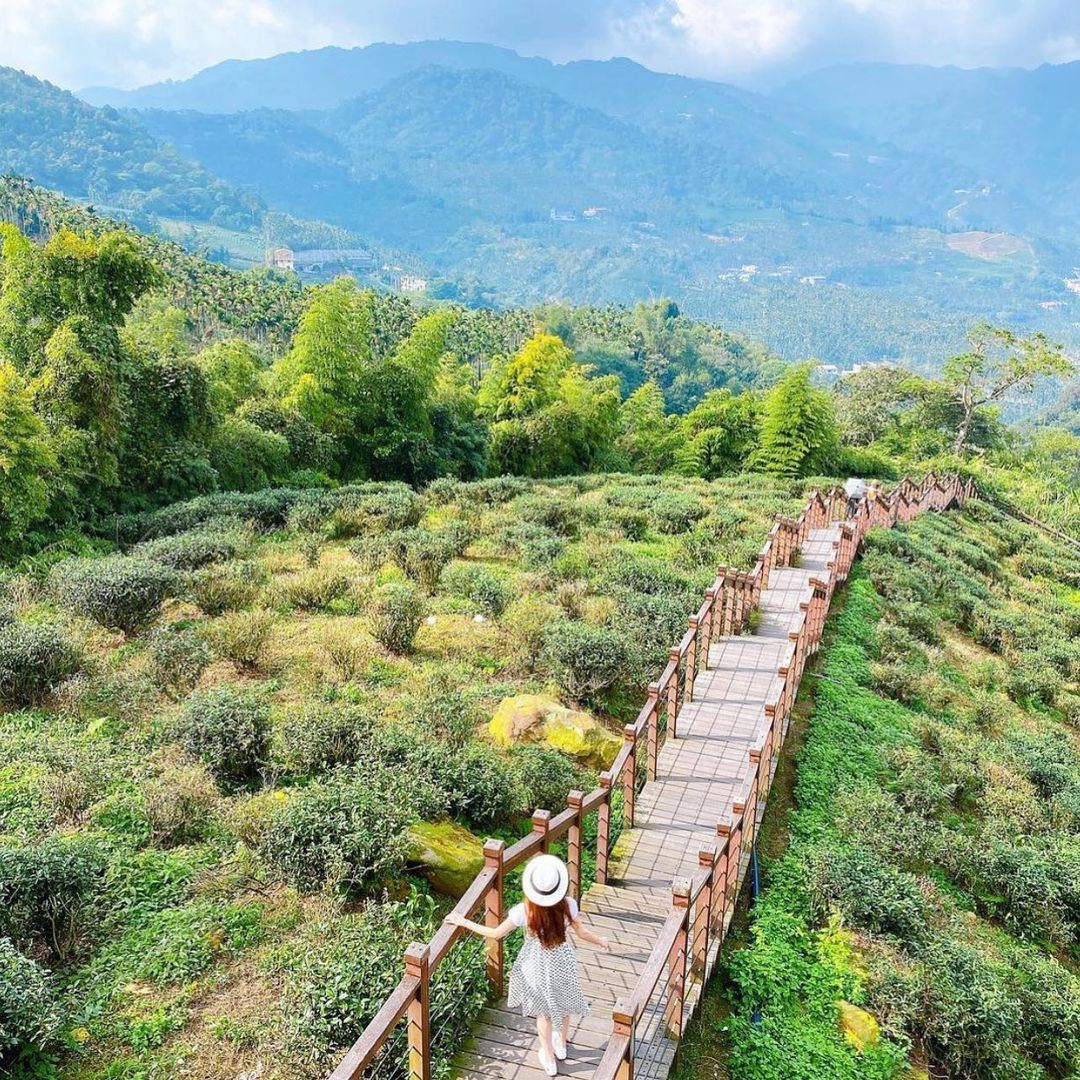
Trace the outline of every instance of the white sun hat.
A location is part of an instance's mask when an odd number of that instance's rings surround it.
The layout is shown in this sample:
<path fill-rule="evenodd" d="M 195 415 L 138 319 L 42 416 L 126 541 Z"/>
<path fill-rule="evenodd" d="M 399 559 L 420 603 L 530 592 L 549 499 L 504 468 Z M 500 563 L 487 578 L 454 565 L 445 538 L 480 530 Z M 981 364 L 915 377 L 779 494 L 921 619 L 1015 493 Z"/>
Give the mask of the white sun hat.
<path fill-rule="evenodd" d="M 545 907 L 553 906 L 558 903 L 566 896 L 569 885 L 569 877 L 567 865 L 555 855 L 544 854 L 535 857 L 528 862 L 523 872 L 522 887 L 526 898 L 535 905 Z"/>

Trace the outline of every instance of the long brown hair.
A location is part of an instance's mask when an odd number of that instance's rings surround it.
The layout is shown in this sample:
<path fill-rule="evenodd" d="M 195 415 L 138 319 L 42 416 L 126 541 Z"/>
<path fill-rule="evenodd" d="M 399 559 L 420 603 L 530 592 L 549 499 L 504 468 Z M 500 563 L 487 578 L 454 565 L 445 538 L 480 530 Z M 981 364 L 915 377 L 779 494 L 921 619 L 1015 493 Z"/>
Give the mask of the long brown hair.
<path fill-rule="evenodd" d="M 554 948 L 565 943 L 567 935 L 567 928 L 570 923 L 570 911 L 568 902 L 565 897 L 556 904 L 549 906 L 540 906 L 526 899 L 525 903 L 528 929 L 530 933 L 536 937 L 544 948 Z"/>

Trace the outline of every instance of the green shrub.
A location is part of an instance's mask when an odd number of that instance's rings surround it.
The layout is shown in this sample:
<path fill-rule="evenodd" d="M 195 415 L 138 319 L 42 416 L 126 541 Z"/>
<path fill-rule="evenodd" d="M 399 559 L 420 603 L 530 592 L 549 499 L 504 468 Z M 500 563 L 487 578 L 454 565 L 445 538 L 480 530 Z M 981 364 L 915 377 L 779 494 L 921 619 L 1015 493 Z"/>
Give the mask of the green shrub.
<path fill-rule="evenodd" d="M 179 722 L 179 733 L 184 749 L 207 764 L 218 783 L 226 790 L 232 790 L 255 781 L 269 761 L 269 723 L 267 706 L 254 695 L 227 685 L 195 693 L 184 703 Z"/>
<path fill-rule="evenodd" d="M 195 570 L 210 564 L 235 559 L 247 545 L 247 536 L 238 528 L 205 528 L 144 542 L 136 546 L 132 553 L 133 557 L 148 559 L 179 571 Z"/>
<path fill-rule="evenodd" d="M 105 867 L 103 852 L 96 841 L 84 838 L 70 839 L 51 836 L 40 842 L 27 846 L 0 846 L 0 935 L 33 945 L 43 945 L 57 958 L 64 959 L 71 955 L 77 943 L 83 917 L 93 901 Z"/>
<path fill-rule="evenodd" d="M 268 576 L 263 566 L 255 561 L 241 561 L 236 563 L 206 567 L 187 576 L 186 580 L 187 590 L 193 600 L 203 612 L 212 617 L 247 607 L 255 601 Z"/>
<path fill-rule="evenodd" d="M 588 772 L 579 768 L 563 754 L 550 748 L 539 746 L 523 746 L 514 748 L 511 755 L 511 762 L 522 792 L 523 801 L 518 810 L 528 813 L 537 807 L 557 812 L 566 806 L 567 796 L 571 790 L 578 789 L 585 792 L 595 787 L 595 778 Z"/>
<path fill-rule="evenodd" d="M 369 736 L 371 727 L 370 717 L 357 707 L 333 703 L 318 703 L 309 702 L 296 706 L 290 706 L 279 711 L 275 718 L 273 737 L 273 756 L 275 763 L 291 776 L 304 777 L 318 774 L 339 766 L 352 764 L 357 761 L 363 740 Z"/>
<path fill-rule="evenodd" d="M 417 730 L 447 743 L 454 748 L 461 748 L 472 738 L 484 715 L 475 703 L 475 694 L 470 694 L 445 668 L 437 668 L 425 676 L 417 692 L 404 702 L 411 723 Z"/>
<path fill-rule="evenodd" d="M 384 535 L 372 535 L 361 537 L 349 544 L 349 551 L 360 566 L 362 570 L 368 573 L 373 573 L 381 569 L 390 558 L 390 548 Z"/>
<path fill-rule="evenodd" d="M 361 914 L 349 914 L 317 928 L 319 932 L 292 953 L 286 967 L 284 1014 L 288 1044 L 305 1072 L 323 1071 L 357 1038 L 401 979 L 401 954 L 410 941 L 428 941 L 438 929 L 441 913 L 431 897 L 416 895 L 405 901 L 367 905 Z M 448 953 L 431 978 L 431 1014 L 445 1019 L 433 1027 L 432 1044 L 436 1076 L 448 1075 L 451 1058 L 460 1048 L 460 1040 L 489 999 L 489 986 L 484 972 L 483 945 L 477 940 L 466 940 Z M 407 1071 L 407 1048 L 404 1025 L 397 1025 L 383 1054 L 377 1060 L 376 1071 L 399 1075 Z"/>
<path fill-rule="evenodd" d="M 626 673 L 628 662 L 628 653 L 622 637 L 609 628 L 592 626 L 578 621 L 563 620 L 552 625 L 545 631 L 543 651 L 545 662 L 563 689 L 576 701 L 590 701 L 615 686 Z"/>
<path fill-rule="evenodd" d="M 412 528 L 389 533 L 385 538 L 389 555 L 396 565 L 428 595 L 434 592 L 444 568 L 454 555 L 454 546 L 448 538 L 424 529 Z"/>
<path fill-rule="evenodd" d="M 205 839 L 219 803 L 218 792 L 207 767 L 201 763 L 181 763 L 170 765 L 143 783 L 140 790 L 144 814 L 151 833 L 151 840 L 156 844 L 167 847 L 198 842 Z"/>
<path fill-rule="evenodd" d="M 509 508 L 520 520 L 529 524 L 539 526 L 565 537 L 574 535 L 579 518 L 579 514 L 574 504 L 566 499 L 536 494 L 528 494 L 517 497 Z"/>
<path fill-rule="evenodd" d="M 19 952 L 10 940 L 0 938 L 0 1067 L 11 1062 L 25 1051 L 42 1050 L 51 1040 L 61 1021 L 50 976 L 39 964 Z"/>
<path fill-rule="evenodd" d="M 213 657 L 209 646 L 197 628 L 171 625 L 156 628 L 149 636 L 146 647 L 151 677 L 158 686 L 171 697 L 178 699 L 195 687 Z"/>
<path fill-rule="evenodd" d="M 332 602 L 347 596 L 352 584 L 350 577 L 339 568 L 315 566 L 290 576 L 279 583 L 278 590 L 282 601 L 291 608 L 306 611 L 326 611 Z"/>
<path fill-rule="evenodd" d="M 453 553 L 455 557 L 463 557 L 469 546 L 479 538 L 480 532 L 479 522 L 476 515 L 453 518 L 440 524 L 437 534 L 444 537 L 451 546 Z"/>
<path fill-rule="evenodd" d="M 373 637 L 388 650 L 397 653 L 408 653 L 411 649 L 425 611 L 425 604 L 418 590 L 410 584 L 391 582 L 376 589 L 368 609 L 369 626 Z"/>
<path fill-rule="evenodd" d="M 645 539 L 649 529 L 650 519 L 647 512 L 630 508 L 618 508 L 612 514 L 612 519 L 625 538 L 632 541 L 640 541 Z"/>
<path fill-rule="evenodd" d="M 288 469 L 290 446 L 285 436 L 264 430 L 245 420 L 234 416 L 225 418 L 217 428 L 209 447 L 210 463 L 217 473 L 220 488 L 231 491 L 253 492 L 266 488 L 283 477 Z"/>
<path fill-rule="evenodd" d="M 83 648 L 54 625 L 13 622 L 0 627 L 0 704 L 18 707 L 31 706 L 41 701 L 65 680 L 86 670 L 86 659 Z"/>
<path fill-rule="evenodd" d="M 505 614 L 504 622 L 512 635 L 518 654 L 528 669 L 533 670 L 539 665 L 543 652 L 544 636 L 547 630 L 559 617 L 559 609 L 538 595 L 525 595 L 514 601 Z"/>
<path fill-rule="evenodd" d="M 1061 674 L 1038 654 L 1024 653 L 1008 675 L 1008 692 L 1013 699 L 1019 702 L 1047 706 L 1052 706 L 1055 700 L 1064 687 L 1064 680 Z"/>
<path fill-rule="evenodd" d="M 171 569 L 149 560 L 122 556 L 111 556 L 106 558 L 68 560 L 55 566 L 51 576 L 51 584 L 60 602 L 73 612 L 90 618 L 107 628 L 117 629 L 130 636 L 156 619 L 166 598 L 175 592 L 179 580 Z"/>
<path fill-rule="evenodd" d="M 846 924 L 879 933 L 889 934 L 907 942 L 920 941 L 927 931 L 928 908 L 915 877 L 897 869 L 863 847 L 838 847 L 819 850 L 811 871 L 811 910 L 817 919 L 834 908 L 840 909 Z"/>
<path fill-rule="evenodd" d="M 494 618 L 501 616 L 513 597 L 513 591 L 500 577 L 485 567 L 472 564 L 453 564 L 443 572 L 440 582 L 440 589 L 447 594 L 461 596 L 476 604 L 484 613 Z"/>
<path fill-rule="evenodd" d="M 447 761 L 445 770 L 439 778 L 449 797 L 449 807 L 451 815 L 463 817 L 478 828 L 487 828 L 503 822 L 518 809 L 522 801 L 516 782 L 516 776 L 507 759 L 491 747 L 475 740 Z"/>
<path fill-rule="evenodd" d="M 415 816 L 407 788 L 390 772 L 364 770 L 363 774 L 340 771 L 289 793 L 287 800 L 274 810 L 264 838 L 262 853 L 271 866 L 298 889 L 310 891 L 332 884 L 347 892 L 365 890 L 403 867 L 408 845 L 404 834 Z"/>
<path fill-rule="evenodd" d="M 697 496 L 676 492 L 664 492 L 652 501 L 651 513 L 659 531 L 668 534 L 676 534 L 686 532 L 698 521 L 705 517 L 708 512 L 707 507 Z"/>
<path fill-rule="evenodd" d="M 232 661 L 240 668 L 257 669 L 264 661 L 267 649 L 277 619 L 271 611 L 254 610 L 227 613 L 210 622 L 204 630 L 216 654 Z"/>

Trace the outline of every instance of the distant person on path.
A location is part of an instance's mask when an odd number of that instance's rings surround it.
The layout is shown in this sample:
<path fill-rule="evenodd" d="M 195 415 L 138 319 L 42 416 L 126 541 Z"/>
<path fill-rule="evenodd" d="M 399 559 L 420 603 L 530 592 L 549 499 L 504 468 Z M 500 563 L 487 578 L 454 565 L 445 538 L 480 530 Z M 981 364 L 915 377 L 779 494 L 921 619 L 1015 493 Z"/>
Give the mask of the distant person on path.
<path fill-rule="evenodd" d="M 575 948 L 568 938 L 568 930 L 573 929 L 576 938 L 605 950 L 609 949 L 609 940 L 583 927 L 577 901 L 568 896 L 569 874 L 565 863 L 554 855 L 540 855 L 531 860 L 524 869 L 522 883 L 525 901 L 511 909 L 506 919 L 498 927 L 488 927 L 471 921 L 456 913 L 448 914 L 446 921 L 489 939 L 500 940 L 516 929 L 525 929 L 525 941 L 511 972 L 508 1005 L 536 1018 L 539 1041 L 538 1060 L 547 1076 L 555 1076 L 558 1070 L 557 1061 L 566 1059 L 570 1018 L 588 1013 L 588 1005 L 583 996 Z"/>
<path fill-rule="evenodd" d="M 851 477 L 845 482 L 843 489 L 847 498 L 847 509 L 849 518 L 857 512 L 859 503 L 869 490 L 869 486 L 864 479 Z"/>

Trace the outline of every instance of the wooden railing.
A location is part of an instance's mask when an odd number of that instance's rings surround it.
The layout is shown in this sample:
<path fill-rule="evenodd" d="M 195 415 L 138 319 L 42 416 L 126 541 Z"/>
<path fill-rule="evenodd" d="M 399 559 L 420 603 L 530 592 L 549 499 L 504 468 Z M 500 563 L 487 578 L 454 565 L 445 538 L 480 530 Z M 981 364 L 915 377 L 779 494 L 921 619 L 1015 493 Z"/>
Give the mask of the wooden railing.
<path fill-rule="evenodd" d="M 859 500 L 855 513 L 849 516 L 847 500 L 839 490 L 824 496 L 815 492 L 797 521 L 778 520 L 747 582 L 756 601 L 772 567 L 790 564 L 794 548 L 806 540 L 810 530 L 841 520 L 840 537 L 823 579 L 810 579 L 811 589 L 791 636 L 794 646 L 790 663 L 778 671 L 779 685 L 773 699 L 764 705 L 769 724 L 760 745 L 750 749 L 739 796 L 732 803 L 729 819 L 717 822 L 716 844 L 699 852 L 699 869 L 689 878 L 674 882 L 671 909 L 633 992 L 613 1007 L 612 1034 L 593 1080 L 632 1080 L 636 1072 L 652 1073 L 647 1066 L 658 1057 L 656 1046 L 681 1038 L 734 916 L 740 885 L 744 879 L 805 663 L 818 648 L 834 589 L 846 578 L 867 530 L 907 521 L 923 510 L 941 510 L 962 503 L 974 493 L 973 485 L 956 477 L 939 478 L 931 473 L 918 485 L 905 477 L 886 497 L 876 493 Z"/>
<path fill-rule="evenodd" d="M 639 771 L 653 781 L 663 741 L 676 737 L 679 713 L 693 699 L 696 676 L 706 665 L 712 639 L 743 632 L 775 568 L 790 566 L 812 530 L 843 520 L 834 557 L 823 580 L 813 579 L 810 599 L 802 605 L 791 661 L 780 672 L 780 690 L 764 708 L 770 724 L 761 745 L 750 750 L 741 794 L 732 806 L 729 820 L 718 822 L 716 846 L 700 852 L 699 869 L 691 879 L 675 883 L 672 908 L 633 995 L 615 1005 L 611 1040 L 596 1073 L 597 1080 L 631 1080 L 640 1048 L 681 1034 L 730 924 L 805 663 L 818 647 L 833 591 L 846 577 L 867 529 L 906 521 L 923 509 L 941 510 L 970 496 L 972 487 L 955 477 L 943 479 L 930 474 L 918 485 L 905 477 L 889 494 L 864 497 L 850 517 L 844 491 L 814 492 L 799 517 L 776 519 L 750 573 L 722 566 L 657 681 L 649 685 L 647 698 L 634 722 L 625 727 L 622 747 L 591 793 L 570 792 L 567 807 L 555 813 L 540 808 L 533 813 L 531 833 L 509 846 L 499 839 L 485 841 L 485 866 L 453 909 L 468 918 L 482 910 L 485 924 L 496 927 L 505 917 L 505 875 L 565 837 L 572 895 L 581 898 L 583 824 L 596 813 L 595 881 L 608 881 L 614 793 L 621 791 L 623 829 L 633 828 Z M 430 1080 L 432 1071 L 430 988 L 432 975 L 464 933 L 445 923 L 428 943 L 414 943 L 405 951 L 403 978 L 331 1075 L 330 1080 L 357 1080 L 377 1060 L 403 1019 L 407 1023 L 409 1080 Z M 486 970 L 493 994 L 501 994 L 504 974 L 503 943 L 487 941 Z M 649 1019 L 647 1040 L 640 1039 L 643 1018 Z"/>

